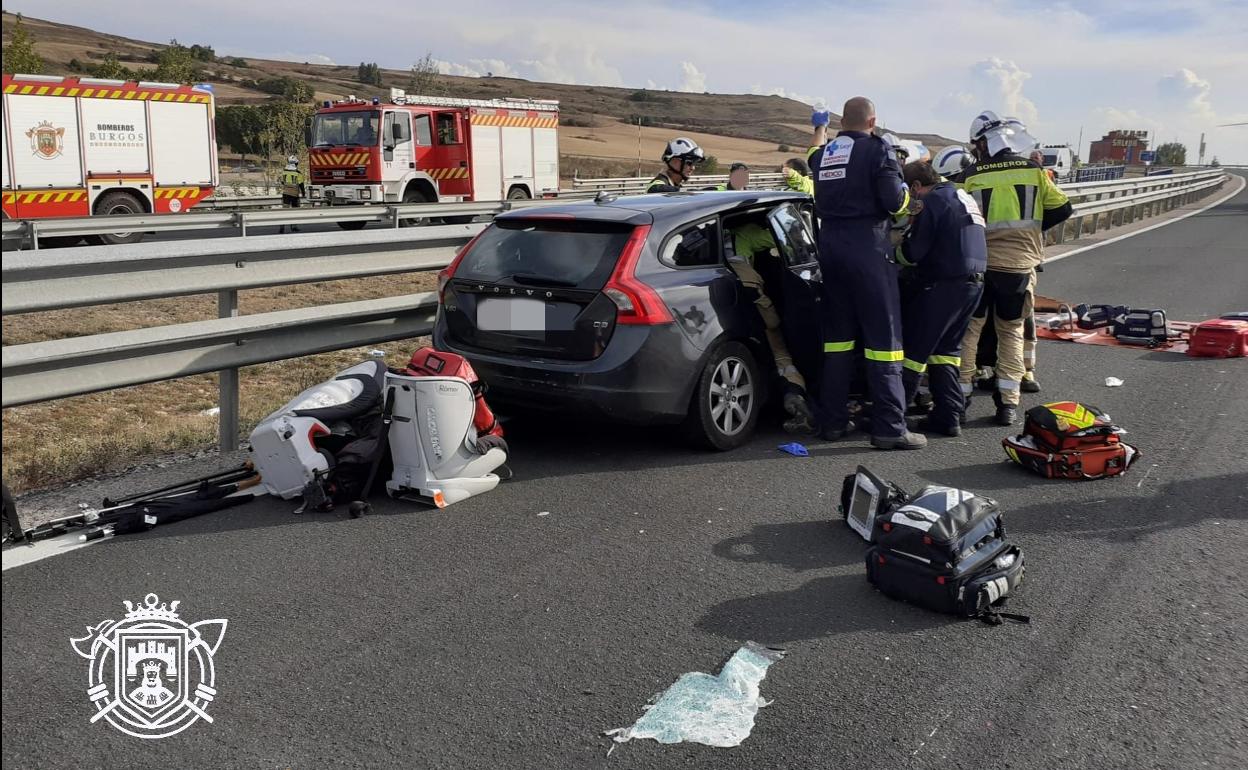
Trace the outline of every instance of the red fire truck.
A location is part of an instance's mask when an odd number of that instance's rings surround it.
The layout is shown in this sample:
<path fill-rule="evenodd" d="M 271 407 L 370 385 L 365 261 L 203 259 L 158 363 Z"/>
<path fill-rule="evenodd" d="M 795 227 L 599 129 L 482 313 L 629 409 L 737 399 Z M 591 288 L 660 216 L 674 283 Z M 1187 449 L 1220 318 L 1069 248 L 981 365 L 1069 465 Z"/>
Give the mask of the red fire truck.
<path fill-rule="evenodd" d="M 558 191 L 558 101 L 511 99 L 479 100 L 405 95 L 401 90 L 391 89 L 390 103 L 354 99 L 326 102 L 313 117 L 309 131 L 310 198 L 334 205 L 349 204 L 487 201 L 555 196 Z M 343 222 L 342 228 L 363 227 L 363 222 Z"/>
<path fill-rule="evenodd" d="M 0 136 L 3 165 L 3 214 L 8 219 L 35 219 L 76 216 L 184 212 L 212 194 L 218 180 L 212 91 L 202 88 L 175 84 L 32 75 L 3 75 L 3 131 Z M 141 232 L 94 236 L 97 242 L 124 243 L 140 240 Z"/>

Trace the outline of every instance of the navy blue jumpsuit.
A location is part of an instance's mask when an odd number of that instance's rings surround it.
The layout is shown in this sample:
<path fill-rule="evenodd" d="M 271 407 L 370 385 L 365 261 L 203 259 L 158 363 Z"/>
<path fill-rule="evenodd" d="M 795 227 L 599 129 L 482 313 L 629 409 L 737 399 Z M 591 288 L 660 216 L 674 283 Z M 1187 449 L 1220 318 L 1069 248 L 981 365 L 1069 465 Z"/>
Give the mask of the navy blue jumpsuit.
<path fill-rule="evenodd" d="M 947 181 L 934 186 L 923 198 L 923 210 L 913 219 L 910 231 L 900 247 L 899 262 L 908 265 L 902 291 L 903 336 L 905 353 L 903 378 L 906 404 L 915 396 L 922 374 L 927 373 L 933 398 L 933 410 L 928 422 L 940 430 L 955 427 L 965 407 L 959 381 L 962 341 L 983 292 L 983 275 L 988 266 L 984 220 L 974 199 Z"/>
<path fill-rule="evenodd" d="M 878 437 L 899 437 L 905 432 L 903 387 L 901 375 L 903 354 L 897 266 L 889 260 L 891 249 L 889 238 L 890 218 L 906 210 L 910 199 L 895 155 L 886 141 L 863 131 L 841 131 L 831 142 L 810 152 L 810 163 L 815 181 L 814 202 L 819 219 L 819 257 L 825 295 L 824 362 L 820 401 L 820 418 L 826 430 L 843 430 L 849 421 L 848 400 L 850 382 L 857 359 L 856 347 L 860 341 L 866 361 L 868 389 L 872 399 L 871 434 Z"/>

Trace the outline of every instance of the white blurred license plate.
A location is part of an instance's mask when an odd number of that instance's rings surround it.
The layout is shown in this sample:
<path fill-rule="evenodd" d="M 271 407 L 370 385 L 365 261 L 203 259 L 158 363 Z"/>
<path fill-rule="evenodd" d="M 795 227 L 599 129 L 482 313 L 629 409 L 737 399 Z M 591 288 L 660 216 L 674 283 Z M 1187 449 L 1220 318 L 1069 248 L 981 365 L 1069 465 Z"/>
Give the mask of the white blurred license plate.
<path fill-rule="evenodd" d="M 535 332 L 546 331 L 546 306 L 544 301 L 524 298 L 490 298 L 479 301 L 477 312 L 477 327 L 484 331 L 518 331 Z"/>

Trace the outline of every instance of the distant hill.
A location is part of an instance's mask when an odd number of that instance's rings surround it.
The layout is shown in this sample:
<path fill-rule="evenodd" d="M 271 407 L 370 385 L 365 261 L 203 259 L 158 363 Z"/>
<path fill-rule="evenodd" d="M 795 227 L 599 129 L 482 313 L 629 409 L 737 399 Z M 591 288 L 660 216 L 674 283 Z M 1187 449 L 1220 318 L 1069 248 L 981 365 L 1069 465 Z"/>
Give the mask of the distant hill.
<path fill-rule="evenodd" d="M 560 142 L 565 176 L 612 176 L 636 173 L 639 139 L 642 171 L 647 174 L 655 165 L 663 144 L 673 135 L 689 134 L 722 162 L 740 160 L 761 167 L 776 166 L 805 148 L 810 136 L 808 104 L 777 96 L 670 92 L 654 90 L 546 83 L 499 77 L 474 78 L 438 75 L 433 86 L 442 94 L 465 98 L 521 97 L 560 100 Z M 310 85 L 318 100 L 356 97 L 388 96 L 389 87 L 407 88 L 411 74 L 405 70 L 380 70 L 381 86 L 358 83 L 356 67 L 207 55 L 210 60 L 201 61 L 201 82 L 213 83 L 218 104 L 260 103 L 273 97 L 258 86 L 264 81 L 287 76 Z M 163 45 L 24 16 L 23 23 L 44 62 L 44 74 L 71 75 L 87 74 L 110 53 L 132 71 L 150 67 Z M 900 133 L 936 149 L 954 141 L 931 134 Z M 15 16 L 5 11 L 2 18 L 3 36 L 7 45 Z M 212 41 L 195 41 L 207 48 Z"/>

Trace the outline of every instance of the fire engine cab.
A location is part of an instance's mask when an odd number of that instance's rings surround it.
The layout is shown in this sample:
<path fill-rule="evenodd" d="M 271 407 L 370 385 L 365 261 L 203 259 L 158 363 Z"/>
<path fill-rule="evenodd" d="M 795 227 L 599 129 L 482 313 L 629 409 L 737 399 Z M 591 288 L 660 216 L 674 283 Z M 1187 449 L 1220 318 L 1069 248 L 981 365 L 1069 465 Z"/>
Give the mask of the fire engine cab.
<path fill-rule="evenodd" d="M 3 79 L 3 130 L 0 134 L 0 155 L 3 161 L 3 213 L 8 220 L 100 215 L 184 212 L 212 195 L 218 180 L 212 92 L 204 87 L 177 84 L 34 75 L 5 75 Z M 142 232 L 93 235 L 96 242 L 123 243 L 140 240 Z"/>
<path fill-rule="evenodd" d="M 558 101 L 511 99 L 477 100 L 405 95 L 400 89 L 391 89 L 390 104 L 375 98 L 370 102 L 351 98 L 334 102 L 326 101 L 311 119 L 309 134 L 310 198 L 334 205 L 347 204 L 491 201 L 554 196 L 558 191 Z M 343 222 L 342 227 L 362 227 L 364 222 Z"/>

